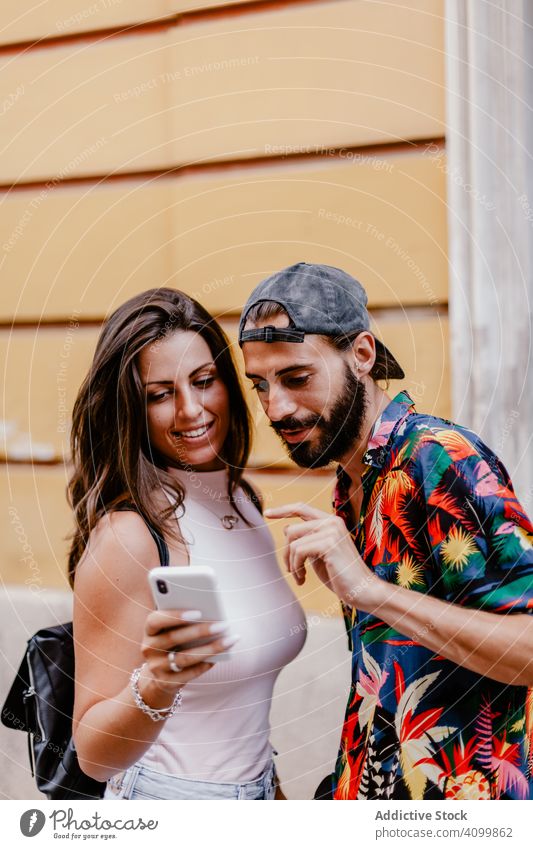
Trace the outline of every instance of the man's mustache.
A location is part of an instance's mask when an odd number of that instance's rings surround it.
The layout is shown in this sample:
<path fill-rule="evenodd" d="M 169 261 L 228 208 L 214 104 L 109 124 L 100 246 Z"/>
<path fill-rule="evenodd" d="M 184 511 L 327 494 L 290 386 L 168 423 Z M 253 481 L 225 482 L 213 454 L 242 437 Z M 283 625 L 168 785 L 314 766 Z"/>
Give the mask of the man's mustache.
<path fill-rule="evenodd" d="M 322 423 L 322 417 L 319 415 L 315 415 L 302 420 L 292 417 L 287 417 L 281 420 L 275 421 L 270 421 L 270 427 L 279 434 L 281 431 L 294 430 L 299 430 L 310 429 Z"/>

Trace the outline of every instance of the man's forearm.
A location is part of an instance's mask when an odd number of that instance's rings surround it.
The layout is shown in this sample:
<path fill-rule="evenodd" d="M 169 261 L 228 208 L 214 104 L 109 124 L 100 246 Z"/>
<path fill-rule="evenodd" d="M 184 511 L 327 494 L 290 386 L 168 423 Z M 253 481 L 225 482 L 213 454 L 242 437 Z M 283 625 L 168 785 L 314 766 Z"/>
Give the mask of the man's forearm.
<path fill-rule="evenodd" d="M 374 586 L 370 613 L 380 618 L 401 633 L 448 659 L 477 673 L 507 684 L 533 686 L 533 617 L 526 614 L 511 614 L 503 615 L 462 607 L 433 597 L 381 581 Z"/>
<path fill-rule="evenodd" d="M 305 579 L 305 564 L 309 561 L 320 579 L 346 604 L 373 614 L 403 634 L 440 655 L 477 673 L 507 684 L 533 686 L 533 618 L 527 614 L 498 614 L 463 607 L 383 581 L 367 566 L 357 550 L 343 520 L 300 502 L 266 510 L 267 519 L 300 518 L 304 522 L 285 527 L 287 541 L 284 557 L 288 569 L 302 584 Z"/>

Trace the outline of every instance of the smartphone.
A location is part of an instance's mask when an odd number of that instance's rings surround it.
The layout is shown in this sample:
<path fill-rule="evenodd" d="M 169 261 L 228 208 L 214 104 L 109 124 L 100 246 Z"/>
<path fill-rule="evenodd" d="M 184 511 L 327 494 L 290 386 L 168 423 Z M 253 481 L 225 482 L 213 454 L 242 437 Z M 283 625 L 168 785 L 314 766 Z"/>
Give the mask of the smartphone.
<path fill-rule="evenodd" d="M 155 567 L 148 574 L 150 587 L 156 607 L 161 610 L 177 609 L 188 610 L 199 610 L 203 613 L 201 622 L 226 621 L 226 615 L 217 582 L 216 574 L 212 568 L 205 566 L 188 566 L 172 567 Z M 213 642 L 219 635 L 214 635 L 179 646 L 180 651 Z M 231 649 L 206 659 L 210 662 L 224 661 L 231 659 Z"/>

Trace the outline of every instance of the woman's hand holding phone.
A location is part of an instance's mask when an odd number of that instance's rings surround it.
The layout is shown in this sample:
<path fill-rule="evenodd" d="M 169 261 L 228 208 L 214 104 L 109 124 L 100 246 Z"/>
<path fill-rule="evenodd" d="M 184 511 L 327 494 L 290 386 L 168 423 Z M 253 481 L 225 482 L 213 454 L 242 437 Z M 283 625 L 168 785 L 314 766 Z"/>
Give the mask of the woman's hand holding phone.
<path fill-rule="evenodd" d="M 143 698 L 152 708 L 165 708 L 175 695 L 177 691 L 209 670 L 214 663 L 207 661 L 221 652 L 225 652 L 239 640 L 238 636 L 228 634 L 228 624 L 224 622 L 200 622 L 202 615 L 200 611 L 190 610 L 154 610 L 146 617 L 144 634 L 141 646 L 141 652 L 145 660 L 139 684 Z M 201 645 L 190 647 L 191 643 L 200 640 L 209 640 Z M 177 672 L 171 669 L 171 660 L 175 665 Z"/>

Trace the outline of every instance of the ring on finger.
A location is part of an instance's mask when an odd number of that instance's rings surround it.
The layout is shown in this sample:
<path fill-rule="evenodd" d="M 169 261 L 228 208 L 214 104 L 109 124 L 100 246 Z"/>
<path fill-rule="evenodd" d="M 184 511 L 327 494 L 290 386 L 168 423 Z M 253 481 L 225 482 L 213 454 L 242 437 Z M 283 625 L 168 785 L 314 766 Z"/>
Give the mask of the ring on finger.
<path fill-rule="evenodd" d="M 171 672 L 178 673 L 183 670 L 176 664 L 175 660 L 176 654 L 173 650 L 168 653 L 168 664 Z"/>

